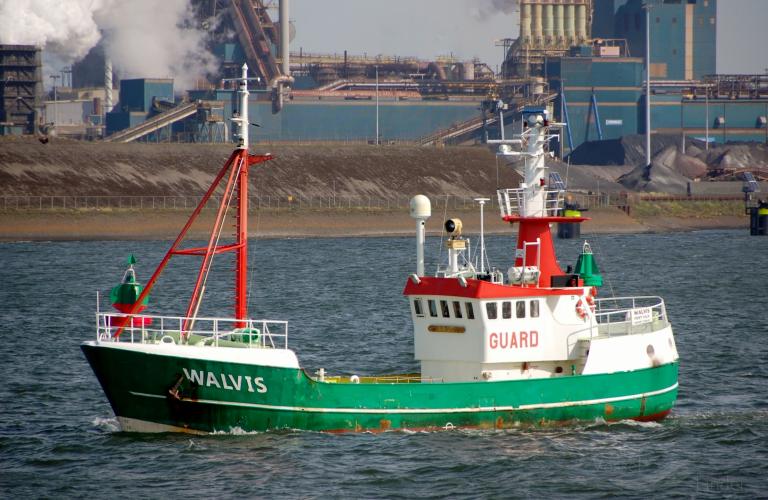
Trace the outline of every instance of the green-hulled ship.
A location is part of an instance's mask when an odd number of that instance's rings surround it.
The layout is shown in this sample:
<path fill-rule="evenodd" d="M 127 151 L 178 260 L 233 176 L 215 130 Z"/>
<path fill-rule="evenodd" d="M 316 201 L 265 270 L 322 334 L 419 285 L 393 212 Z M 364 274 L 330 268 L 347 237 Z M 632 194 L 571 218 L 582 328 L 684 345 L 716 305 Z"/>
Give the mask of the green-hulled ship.
<path fill-rule="evenodd" d="M 481 230 L 479 258 L 473 265 L 459 219 L 446 221 L 448 262 L 432 276 L 425 275 L 423 253 L 424 227 L 431 210 L 428 198 L 416 195 L 410 206 L 417 227 L 417 270 L 407 278 L 404 291 L 413 321 L 415 357 L 422 364 L 420 373 L 373 377 L 333 377 L 321 370 L 312 375 L 303 370 L 294 352 L 288 346 L 288 322 L 248 319 L 246 303 L 248 166 L 269 160 L 272 156 L 248 154 L 248 126 L 240 126 L 240 143 L 141 293 L 122 294 L 118 313 L 97 312 L 97 338 L 81 345 L 124 431 L 203 433 L 236 430 L 304 429 L 334 432 L 401 429 L 504 428 L 526 423 L 540 424 L 586 420 L 661 420 L 672 410 L 678 390 L 678 355 L 663 299 L 655 297 L 596 298 L 602 282 L 587 244 L 574 273 L 562 271 L 556 259 L 549 224 L 583 222 L 584 217 L 561 217 L 564 187 L 544 164 L 544 145 L 550 138 L 546 109 L 530 109 L 525 114 L 526 129 L 518 139 L 498 141 L 502 156 L 521 156 L 525 159 L 524 181 L 519 188 L 498 190 L 502 219 L 520 226 L 512 266 L 505 272 L 486 266 Z M 173 256 L 192 255 L 201 258 L 200 270 L 185 315 L 175 317 L 140 314 L 158 277 Z M 214 256 L 228 252 L 236 254 L 234 318 L 205 318 L 197 316 Z M 219 186 L 224 185 L 217 217 L 206 247 L 180 248 L 188 229 Z M 246 67 L 240 80 L 240 125 L 248 124 Z M 233 243 L 220 242 L 228 212 L 235 211 L 236 234 Z M 128 284 L 134 291 L 138 285 L 133 278 Z"/>

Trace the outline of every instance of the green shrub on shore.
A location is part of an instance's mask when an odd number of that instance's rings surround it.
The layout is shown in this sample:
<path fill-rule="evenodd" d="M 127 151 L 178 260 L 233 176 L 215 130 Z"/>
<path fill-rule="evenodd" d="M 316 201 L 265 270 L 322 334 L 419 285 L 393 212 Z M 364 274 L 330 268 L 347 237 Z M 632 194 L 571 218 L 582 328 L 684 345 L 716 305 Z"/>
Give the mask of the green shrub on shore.
<path fill-rule="evenodd" d="M 640 201 L 632 205 L 632 215 L 639 218 L 645 218 L 662 216 L 696 218 L 706 218 L 722 216 L 735 216 L 744 215 L 744 203 L 741 201 L 730 200 L 728 201 L 693 200 L 689 201 Z"/>

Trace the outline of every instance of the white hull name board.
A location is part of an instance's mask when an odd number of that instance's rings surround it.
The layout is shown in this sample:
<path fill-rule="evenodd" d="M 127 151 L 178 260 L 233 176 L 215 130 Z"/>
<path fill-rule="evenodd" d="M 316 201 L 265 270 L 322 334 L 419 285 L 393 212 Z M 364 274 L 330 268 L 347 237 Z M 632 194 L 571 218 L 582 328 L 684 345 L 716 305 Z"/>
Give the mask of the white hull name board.
<path fill-rule="evenodd" d="M 641 308 L 636 308 L 631 310 L 631 319 L 632 325 L 638 325 L 652 322 L 652 309 L 649 307 L 643 307 Z"/>

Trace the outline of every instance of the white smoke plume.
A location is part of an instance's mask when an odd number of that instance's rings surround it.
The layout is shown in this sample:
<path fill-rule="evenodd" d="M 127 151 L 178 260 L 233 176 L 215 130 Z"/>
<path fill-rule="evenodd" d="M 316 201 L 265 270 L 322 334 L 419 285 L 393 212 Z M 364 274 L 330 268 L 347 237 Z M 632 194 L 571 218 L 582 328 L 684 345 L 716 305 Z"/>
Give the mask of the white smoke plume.
<path fill-rule="evenodd" d="M 506 15 L 510 15 L 517 12 L 518 0 L 476 0 L 472 2 L 472 16 L 478 21 L 485 21 L 493 16 L 497 13 L 501 13 Z"/>
<path fill-rule="evenodd" d="M 70 64 L 80 59 L 103 38 L 106 52 L 111 58 L 115 69 L 122 78 L 144 77 L 153 78 L 174 78 L 176 91 L 194 88 L 195 81 L 216 70 L 216 58 L 205 49 L 206 33 L 196 28 L 189 0 L 0 0 L 0 44 L 33 44 L 43 46 L 48 55 L 53 55 L 64 64 Z"/>
<path fill-rule="evenodd" d="M 27 44 L 42 45 L 48 50 L 68 56 L 72 61 L 81 58 L 101 39 L 93 14 L 101 7 L 101 1 L 12 0 L 0 0 L 0 44 Z"/>
<path fill-rule="evenodd" d="M 100 10 L 96 17 L 97 23 L 104 30 L 106 49 L 122 77 L 150 76 L 155 77 L 171 77 L 175 79 L 177 89 L 193 88 L 196 80 L 216 70 L 216 60 L 205 48 L 205 31 L 196 30 L 194 16 L 187 0 L 133 0 L 112 2 L 110 8 Z"/>

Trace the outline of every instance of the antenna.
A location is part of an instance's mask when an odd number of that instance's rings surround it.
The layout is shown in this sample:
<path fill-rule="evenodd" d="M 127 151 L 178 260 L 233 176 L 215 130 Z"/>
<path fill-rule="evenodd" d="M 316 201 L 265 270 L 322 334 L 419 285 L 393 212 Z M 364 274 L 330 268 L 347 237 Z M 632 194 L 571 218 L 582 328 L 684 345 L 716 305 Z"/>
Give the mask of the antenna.
<path fill-rule="evenodd" d="M 486 202 L 490 201 L 490 198 L 476 198 L 473 200 L 479 203 L 480 207 L 480 273 L 485 275 L 485 270 L 486 254 L 484 240 L 484 206 Z"/>
<path fill-rule="evenodd" d="M 245 62 L 242 67 L 242 76 L 239 78 L 234 78 L 222 79 L 222 82 L 231 81 L 239 82 L 239 89 L 238 93 L 240 97 L 239 112 L 239 116 L 230 119 L 239 126 L 238 135 L 240 139 L 238 145 L 238 149 L 248 150 L 249 144 L 249 126 L 250 124 L 248 116 L 248 98 L 249 94 L 248 87 L 248 81 L 260 81 L 260 77 L 250 78 L 247 75 L 248 67 Z"/>

